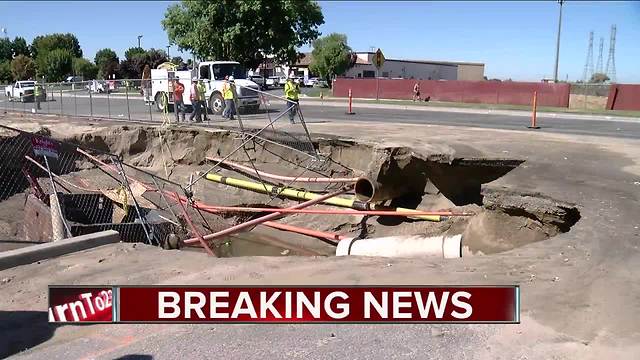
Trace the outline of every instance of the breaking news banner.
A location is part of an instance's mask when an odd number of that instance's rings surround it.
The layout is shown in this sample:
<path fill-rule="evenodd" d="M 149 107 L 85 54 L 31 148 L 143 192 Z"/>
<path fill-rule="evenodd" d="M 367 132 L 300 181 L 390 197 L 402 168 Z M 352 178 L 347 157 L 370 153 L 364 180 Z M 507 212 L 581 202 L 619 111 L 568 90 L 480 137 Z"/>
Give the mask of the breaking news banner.
<path fill-rule="evenodd" d="M 309 286 L 281 287 L 161 286 L 116 286 L 111 287 L 50 287 L 50 321 L 86 322 L 145 323 L 498 323 L 519 324 L 520 296 L 519 286 L 445 286 L 429 287 L 407 286 L 343 286 L 321 287 Z"/>

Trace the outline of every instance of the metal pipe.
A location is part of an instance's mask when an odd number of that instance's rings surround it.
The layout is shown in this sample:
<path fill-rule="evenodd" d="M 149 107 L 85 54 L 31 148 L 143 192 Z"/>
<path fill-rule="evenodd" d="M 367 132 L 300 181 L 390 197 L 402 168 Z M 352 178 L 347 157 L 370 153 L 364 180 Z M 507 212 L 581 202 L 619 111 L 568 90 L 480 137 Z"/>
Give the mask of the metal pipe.
<path fill-rule="evenodd" d="M 268 173 L 263 171 L 253 169 L 230 161 L 215 157 L 207 157 L 207 160 L 219 162 L 234 168 L 246 171 L 263 177 L 272 179 L 277 180 L 297 182 L 325 183 L 354 182 L 360 178 L 340 178 L 318 177 L 312 177 L 314 178 L 306 177 L 306 178 L 286 176 Z"/>
<path fill-rule="evenodd" d="M 212 249 L 208 245 L 204 239 L 191 220 L 182 201 L 179 201 L 180 206 L 182 210 L 185 220 L 192 229 L 192 230 L 197 237 L 197 239 L 202 247 L 204 248 L 208 255 L 212 256 L 216 256 Z M 176 196 L 178 196 L 177 194 L 176 192 Z"/>
<path fill-rule="evenodd" d="M 125 85 L 125 93 L 126 97 L 127 111 L 128 120 L 131 121 L 130 106 L 129 102 L 128 89 L 128 82 L 126 82 Z"/>
<path fill-rule="evenodd" d="M 232 234 L 248 227 L 260 224 L 273 219 L 283 214 L 284 213 L 277 212 L 251 220 L 212 234 L 207 235 L 203 237 L 206 240 L 212 240 L 223 236 Z M 296 205 L 289 208 L 290 209 L 301 209 L 318 203 L 341 194 L 347 191 L 350 187 L 346 186 L 339 190 Z M 198 239 L 185 240 L 185 243 L 195 242 L 192 240 L 198 241 Z"/>

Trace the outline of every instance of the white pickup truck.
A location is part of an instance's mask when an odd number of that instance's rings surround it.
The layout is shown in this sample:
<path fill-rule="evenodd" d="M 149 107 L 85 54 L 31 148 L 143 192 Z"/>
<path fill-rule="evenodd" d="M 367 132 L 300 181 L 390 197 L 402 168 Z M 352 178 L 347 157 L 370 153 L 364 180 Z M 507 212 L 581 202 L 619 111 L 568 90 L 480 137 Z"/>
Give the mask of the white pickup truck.
<path fill-rule="evenodd" d="M 14 85 L 10 85 L 5 88 L 5 93 L 8 98 L 14 101 L 16 100 L 23 102 L 30 101 L 34 101 L 35 81 L 16 81 Z"/>
<path fill-rule="evenodd" d="M 171 82 L 177 76 L 185 87 L 183 99 L 185 105 L 191 105 L 190 96 L 191 81 L 194 76 L 202 80 L 206 88 L 206 96 L 208 108 L 215 114 L 222 114 L 224 107 L 224 101 L 222 95 L 222 89 L 225 76 L 233 76 L 237 87 L 237 103 L 239 111 L 254 113 L 258 111 L 260 104 L 259 93 L 252 90 L 259 90 L 259 86 L 252 81 L 246 79 L 246 71 L 238 62 L 228 61 L 214 61 L 210 62 L 201 62 L 197 70 L 176 71 L 165 69 L 151 69 L 151 95 L 158 111 L 164 111 L 163 97 L 167 97 L 169 106 L 173 105 L 172 87 Z"/>

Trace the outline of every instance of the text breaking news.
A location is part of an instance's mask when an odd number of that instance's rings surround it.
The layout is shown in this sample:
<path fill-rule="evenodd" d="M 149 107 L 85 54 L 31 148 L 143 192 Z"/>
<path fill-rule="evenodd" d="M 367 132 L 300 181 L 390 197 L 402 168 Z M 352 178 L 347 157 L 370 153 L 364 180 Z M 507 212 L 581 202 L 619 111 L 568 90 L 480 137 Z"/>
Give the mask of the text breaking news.
<path fill-rule="evenodd" d="M 492 323 L 515 324 L 520 322 L 520 290 L 518 286 L 340 286 L 325 287 L 315 286 L 282 287 L 161 286 L 59 287 L 49 286 L 49 318 L 51 322 L 89 323 L 94 322 L 135 323 Z"/>

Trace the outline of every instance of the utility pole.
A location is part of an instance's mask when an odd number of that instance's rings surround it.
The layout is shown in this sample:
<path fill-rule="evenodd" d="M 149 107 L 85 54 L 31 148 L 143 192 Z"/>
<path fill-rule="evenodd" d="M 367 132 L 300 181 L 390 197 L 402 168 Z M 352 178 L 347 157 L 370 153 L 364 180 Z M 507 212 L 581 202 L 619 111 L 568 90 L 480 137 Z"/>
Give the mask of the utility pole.
<path fill-rule="evenodd" d="M 137 36 L 138 44 L 138 48 L 141 48 L 141 39 L 143 36 L 144 35 L 139 35 Z"/>
<path fill-rule="evenodd" d="M 166 46 L 167 52 L 167 58 L 171 59 L 170 58 L 170 51 L 169 53 L 170 49 L 170 45 L 168 45 Z"/>
<path fill-rule="evenodd" d="M 560 40 L 561 29 L 562 17 L 562 6 L 564 2 L 564 0 L 558 0 L 558 2 L 560 6 L 559 14 L 558 27 L 557 35 L 556 54 L 555 58 L 554 77 L 554 82 L 558 83 L 558 66 L 559 62 Z"/>

